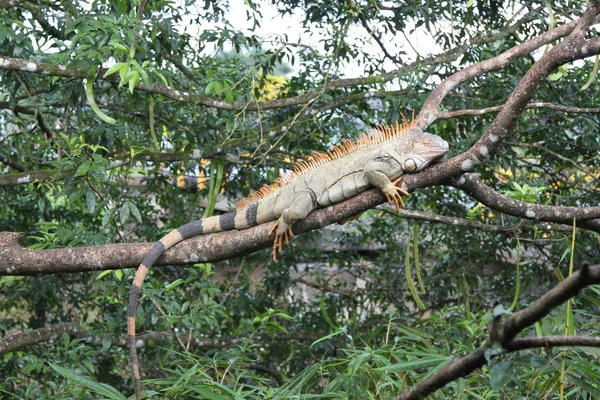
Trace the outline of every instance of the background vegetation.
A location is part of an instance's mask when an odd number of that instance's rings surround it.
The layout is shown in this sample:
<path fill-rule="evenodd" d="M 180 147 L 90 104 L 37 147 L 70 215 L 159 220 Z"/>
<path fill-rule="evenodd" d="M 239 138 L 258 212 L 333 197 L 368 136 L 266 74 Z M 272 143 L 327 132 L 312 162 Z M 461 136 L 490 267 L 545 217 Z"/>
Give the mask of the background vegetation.
<path fill-rule="evenodd" d="M 394 398 L 439 373 L 450 359 L 474 352 L 485 343 L 486 366 L 434 388 L 432 398 L 516 399 L 521 398 L 600 399 L 599 334 L 600 285 L 590 286 L 521 333 L 521 337 L 587 336 L 589 342 L 543 342 L 520 352 L 493 341 L 495 323 L 530 305 L 586 261 L 600 260 L 600 179 L 599 88 L 596 79 L 597 29 L 578 21 L 583 15 L 594 21 L 599 6 L 581 1 L 313 1 L 116 1 L 2 0 L 0 12 L 0 231 L 25 232 L 24 246 L 40 251 L 158 240 L 166 232 L 199 217 L 224 211 L 313 151 L 323 151 L 343 138 L 354 138 L 380 124 L 391 123 L 415 111 L 422 126 L 451 142 L 450 158 L 474 149 L 482 156 L 469 168 L 448 170 L 447 176 L 411 194 L 399 216 L 386 206 L 366 212 L 356 221 L 298 236 L 275 263 L 267 250 L 220 262 L 154 268 L 147 279 L 138 313 L 139 352 L 146 394 L 160 398 L 356 398 Z M 37 262 L 35 272 L 20 270 L 28 255 L 0 268 L 0 388 L 1 398 L 125 398 L 133 393 L 124 340 L 127 296 L 135 268 L 108 270 L 104 257 L 66 273 L 61 263 Z M 590 43 L 585 56 L 559 58 L 557 50 L 572 30 L 558 31 L 577 22 L 574 35 Z M 556 60 L 529 90 L 529 99 L 511 108 L 511 101 L 536 68 L 548 60 Z M 455 77 L 463 77 L 435 104 L 432 96 Z M 514 117 L 498 142 L 489 130 Z M 135 266 L 142 257 L 123 254 L 118 266 Z M 467 183 L 490 189 L 489 196 L 478 195 Z M 297 30 L 284 28 L 292 19 Z"/>

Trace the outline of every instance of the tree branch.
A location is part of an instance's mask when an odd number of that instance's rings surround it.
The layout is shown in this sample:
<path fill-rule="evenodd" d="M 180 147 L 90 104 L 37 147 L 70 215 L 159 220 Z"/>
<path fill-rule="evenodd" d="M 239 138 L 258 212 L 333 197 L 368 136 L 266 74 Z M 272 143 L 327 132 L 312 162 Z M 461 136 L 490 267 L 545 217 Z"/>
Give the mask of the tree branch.
<path fill-rule="evenodd" d="M 455 217 L 445 216 L 416 210 L 406 209 L 395 210 L 395 208 L 388 204 L 379 206 L 379 208 L 391 214 L 396 215 L 404 219 L 409 219 L 430 222 L 447 225 L 458 226 L 462 226 L 486 232 L 493 232 L 510 235 L 523 230 L 536 228 L 545 231 L 552 231 L 571 232 L 573 227 L 560 225 L 550 225 L 546 223 L 535 224 L 519 223 L 508 225 L 497 225 L 487 224 L 479 221 Z"/>
<path fill-rule="evenodd" d="M 534 103 L 530 103 L 525 106 L 525 109 L 539 109 L 541 108 L 550 109 L 567 113 L 600 113 L 600 107 L 592 108 L 583 108 L 559 105 L 546 102 L 538 102 Z M 481 109 L 466 109 L 454 111 L 440 112 L 436 113 L 436 120 L 449 119 L 467 115 L 473 115 L 477 116 L 500 111 L 502 110 L 503 106 L 494 106 Z"/>
<path fill-rule="evenodd" d="M 420 113 L 417 118 L 417 125 L 423 129 L 435 121 L 436 117 L 437 111 L 445 97 L 460 84 L 474 77 L 482 75 L 487 72 L 495 71 L 503 68 L 516 59 L 525 55 L 549 43 L 573 32 L 578 25 L 582 23 L 580 18 L 549 31 L 512 48 L 497 56 L 472 65 L 453 74 L 438 85 L 427 98 L 423 105 Z"/>
<path fill-rule="evenodd" d="M 513 216 L 533 220 L 545 221 L 566 224 L 572 224 L 574 218 L 578 227 L 588 229 L 596 232 L 600 232 L 600 206 L 589 207 L 549 206 L 528 203 L 513 199 L 498 193 L 481 181 L 478 174 L 471 173 L 462 175 L 461 177 L 453 181 L 451 185 L 461 189 L 480 202 L 491 208 Z"/>
<path fill-rule="evenodd" d="M 62 180 L 75 174 L 76 169 L 63 170 L 55 169 L 29 171 L 10 174 L 0 175 L 0 187 L 23 184 L 50 179 Z M 170 162 L 195 160 L 216 158 L 220 154 L 202 153 L 197 150 L 190 152 L 150 152 L 136 156 L 136 160 L 141 160 L 153 162 Z M 116 157 L 110 164 L 109 169 L 121 167 L 131 162 L 130 154 L 126 154 Z M 236 163 L 240 161 L 238 155 L 228 154 L 220 155 L 225 158 L 230 162 Z"/>
<path fill-rule="evenodd" d="M 517 334 L 549 314 L 552 310 L 576 295 L 579 291 L 587 286 L 600 283 L 600 265 L 591 266 L 584 264 L 580 270 L 564 280 L 530 306 L 514 314 L 504 322 L 497 320 L 495 332 L 490 332 L 490 338 L 480 347 L 472 353 L 450 361 L 440 369 L 396 398 L 398 400 L 409 400 L 422 399 L 449 383 L 478 369 L 486 364 L 486 351 L 499 344 L 514 351 L 520 346 L 524 348 L 537 341 L 543 348 L 545 338 L 537 338 L 529 340 L 515 339 Z M 569 341 L 573 345 L 600 345 L 600 338 L 578 340 L 572 339 L 562 341 L 565 346 Z M 550 342 L 559 342 L 557 340 L 550 338 Z"/>
<path fill-rule="evenodd" d="M 83 328 L 79 323 L 72 322 L 70 323 L 61 323 L 43 328 L 19 332 L 13 332 L 0 340 L 0 355 L 34 345 L 55 340 L 66 332 L 71 338 L 86 338 L 85 342 L 89 344 L 96 344 L 101 345 L 105 337 L 104 335 L 98 336 Z M 191 349 L 203 350 L 231 348 L 239 344 L 242 339 L 249 338 L 256 341 L 268 342 L 279 341 L 314 341 L 320 338 L 323 334 L 318 332 L 290 332 L 286 333 L 276 332 L 272 335 L 260 332 L 256 332 L 248 335 L 227 336 L 218 338 L 192 337 L 190 344 Z M 172 332 L 146 332 L 137 336 L 141 346 L 145 346 L 151 343 L 162 341 L 170 341 L 174 340 Z M 112 339 L 114 345 L 126 347 L 127 343 L 125 337 Z M 182 342 L 188 340 L 188 333 L 177 333 L 177 340 Z M 338 343 L 340 338 L 335 338 Z"/>
<path fill-rule="evenodd" d="M 600 37 L 586 40 L 584 36 L 586 30 L 598 14 L 598 8 L 590 5 L 582 17 L 513 48 L 498 56 L 473 65 L 452 75 L 435 88 L 425 102 L 416 120 L 417 125 L 424 128 L 434 121 L 439 105 L 446 95 L 459 84 L 483 73 L 500 69 L 518 56 L 538 48 L 548 40 L 553 40 L 569 32 L 570 36 L 554 47 L 532 66 L 512 92 L 502 109 L 483 135 L 470 149 L 446 162 L 431 166 L 417 174 L 406 175 L 403 182 L 408 186 L 419 187 L 442 184 L 448 179 L 472 170 L 485 159 L 494 153 L 511 131 L 527 104 L 533 96 L 538 85 L 557 67 L 565 63 L 600 53 Z"/>
<path fill-rule="evenodd" d="M 33 330 L 9 334 L 5 337 L 0 339 L 0 355 L 9 352 L 17 350 L 21 348 L 57 339 L 60 336 L 65 333 L 72 337 L 85 337 L 89 333 L 81 327 L 79 323 L 60 323 L 52 326 Z"/>
<path fill-rule="evenodd" d="M 421 59 L 396 69 L 376 75 L 362 77 L 338 79 L 329 81 L 324 87 L 311 89 L 299 96 L 259 102 L 253 101 L 226 102 L 212 98 L 178 90 L 156 83 L 147 88 L 143 83 L 138 84 L 137 89 L 148 92 L 161 95 L 173 100 L 202 105 L 219 109 L 257 111 L 280 108 L 304 104 L 315 100 L 324 93 L 335 89 L 354 86 L 379 84 L 388 82 L 405 73 L 426 66 L 435 65 L 456 60 L 472 44 L 482 44 L 492 42 L 499 38 L 512 33 L 532 16 L 528 14 L 518 22 L 506 28 L 505 32 L 483 37 L 478 36 L 472 39 L 469 43 L 461 45 L 442 53 L 425 59 Z M 60 77 L 85 79 L 89 76 L 79 68 L 70 69 L 63 65 L 53 65 L 36 61 L 0 56 L 0 69 L 14 70 Z M 574 21 L 552 31 L 553 35 L 543 34 L 531 51 L 571 32 L 575 25 Z M 118 82 L 119 77 L 115 74 L 103 78 L 106 69 L 100 67 L 97 80 Z M 527 50 L 514 56 L 525 54 Z"/>
<path fill-rule="evenodd" d="M 547 348 L 549 349 L 557 347 L 581 347 L 579 346 L 588 347 L 600 347 L 600 337 L 580 336 L 542 336 L 540 337 L 536 337 L 516 338 L 512 340 L 505 345 L 505 349 L 509 352 L 535 348 Z"/>

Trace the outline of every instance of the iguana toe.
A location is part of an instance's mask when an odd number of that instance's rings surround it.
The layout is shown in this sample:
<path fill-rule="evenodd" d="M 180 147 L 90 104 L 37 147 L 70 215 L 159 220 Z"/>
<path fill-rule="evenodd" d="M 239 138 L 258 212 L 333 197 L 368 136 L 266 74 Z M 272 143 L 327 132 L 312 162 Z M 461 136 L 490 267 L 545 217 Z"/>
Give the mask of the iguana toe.
<path fill-rule="evenodd" d="M 276 231 L 272 251 L 272 257 L 275 262 L 277 258 L 277 252 L 282 253 L 284 240 L 286 245 L 289 245 L 290 241 L 288 240 L 295 235 L 292 233 L 291 225 L 285 228 L 279 229 L 279 221 L 277 221 L 269 231 L 268 236 L 271 236 Z"/>

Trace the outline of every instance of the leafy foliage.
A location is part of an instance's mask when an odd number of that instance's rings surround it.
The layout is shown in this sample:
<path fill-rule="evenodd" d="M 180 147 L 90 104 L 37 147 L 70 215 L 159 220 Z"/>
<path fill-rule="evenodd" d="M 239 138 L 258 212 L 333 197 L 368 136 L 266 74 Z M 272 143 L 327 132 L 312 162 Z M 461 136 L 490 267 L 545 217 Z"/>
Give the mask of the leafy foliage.
<path fill-rule="evenodd" d="M 356 137 L 373 126 L 394 121 L 418 108 L 440 80 L 469 65 L 493 57 L 549 29 L 552 17 L 558 25 L 576 18 L 586 5 L 580 1 L 341 2 L 337 1 L 142 1 L 121 0 L 106 2 L 22 2 L 0 9 L 0 55 L 49 65 L 45 73 L 0 68 L 0 168 L 5 178 L 39 170 L 47 175 L 33 182 L 6 184 L 0 190 L 0 231 L 25 231 L 29 248 L 42 249 L 156 240 L 165 232 L 203 215 L 224 210 L 214 205 L 223 193 L 230 204 L 274 179 L 300 157 L 325 149 L 345 137 Z M 498 303 L 507 309 L 516 296 L 516 310 L 528 305 L 568 273 L 568 261 L 599 260 L 598 234 L 579 230 L 572 250 L 572 235 L 525 224 L 515 233 L 478 230 L 471 227 L 404 220 L 373 209 L 349 224 L 296 238 L 275 264 L 265 250 L 237 260 L 179 268 L 154 268 L 150 273 L 138 313 L 138 331 L 147 337 L 140 356 L 147 394 L 159 398 L 311 398 L 392 398 L 434 373 L 449 359 L 477 349 L 486 339 L 490 312 Z M 0 277 L 0 338 L 68 321 L 80 323 L 89 332 L 86 337 L 59 336 L 53 340 L 0 355 L 0 392 L 2 398 L 124 398 L 132 393 L 127 351 L 119 338 L 125 329 L 125 306 L 133 270 L 111 273 Z M 477 169 L 486 184 L 514 199 L 530 203 L 593 206 L 600 204 L 598 114 L 565 112 L 543 107 L 527 109 L 501 149 Z M 504 353 L 500 348 L 483 370 L 450 383 L 431 397 L 503 399 L 557 397 L 562 382 L 566 399 L 600 398 L 599 352 L 589 347 Z M 460 85 L 442 105 L 446 111 L 500 106 L 539 53 Z M 410 195 L 406 207 L 489 225 L 510 225 L 522 222 L 474 202 L 460 190 L 436 186 Z M 590 108 L 600 103 L 598 84 L 581 89 L 595 73 L 593 60 L 560 67 L 538 90 L 535 101 Z M 574 300 L 569 310 L 560 309 L 527 331 L 526 335 L 598 334 L 599 287 L 591 287 Z M 452 156 L 468 150 L 492 122 L 494 113 L 438 120 L 427 129 L 450 141 Z M 264 27 L 291 18 L 302 31 L 282 30 L 270 34 Z M 468 41 L 469 47 L 431 62 L 429 55 L 447 52 Z M 86 80 L 56 74 L 62 68 L 80 72 Z M 309 93 L 316 96 L 286 104 L 286 100 Z M 177 331 L 181 344 L 171 334 L 153 337 L 152 333 Z M 367 77 L 354 84 L 343 78 Z M 384 38 L 385 53 L 375 38 Z"/>

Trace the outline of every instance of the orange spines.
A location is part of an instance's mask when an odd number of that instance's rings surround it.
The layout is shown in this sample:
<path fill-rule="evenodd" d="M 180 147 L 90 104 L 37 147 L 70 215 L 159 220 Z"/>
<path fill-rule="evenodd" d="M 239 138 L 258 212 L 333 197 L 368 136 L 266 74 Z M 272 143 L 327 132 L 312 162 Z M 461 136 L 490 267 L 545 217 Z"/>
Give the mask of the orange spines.
<path fill-rule="evenodd" d="M 397 120 L 395 125 L 384 125 L 375 127 L 372 134 L 364 133 L 357 140 L 342 139 L 342 143 L 334 146 L 325 153 L 314 152 L 308 159 L 298 161 L 291 172 L 288 172 L 279 177 L 272 185 L 264 186 L 239 202 L 236 207 L 238 211 L 250 205 L 255 203 L 294 180 L 298 176 L 305 174 L 330 161 L 339 158 L 363 148 L 390 140 L 416 127 L 413 110 L 413 119 L 410 123 L 402 113 L 401 115 L 404 122 L 400 124 Z"/>

